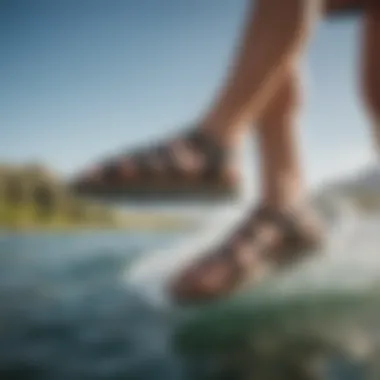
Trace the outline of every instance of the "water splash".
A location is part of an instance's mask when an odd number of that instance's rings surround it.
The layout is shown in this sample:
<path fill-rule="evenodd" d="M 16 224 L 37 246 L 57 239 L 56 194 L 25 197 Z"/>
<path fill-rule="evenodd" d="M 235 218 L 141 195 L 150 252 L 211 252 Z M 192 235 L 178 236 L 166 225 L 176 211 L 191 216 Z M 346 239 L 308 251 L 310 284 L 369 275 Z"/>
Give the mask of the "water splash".
<path fill-rule="evenodd" d="M 174 274 L 194 260 L 203 255 L 208 248 L 220 240 L 249 208 L 244 201 L 240 206 L 229 210 L 224 210 L 206 220 L 197 235 L 186 239 L 182 244 L 152 252 L 148 252 L 139 259 L 135 264 L 128 268 L 125 274 L 125 281 L 136 290 L 151 303 L 161 307 L 167 307 L 170 303 L 166 293 L 166 286 Z M 346 263 L 338 260 L 345 251 L 348 243 L 348 237 L 355 229 L 359 222 L 359 215 L 348 201 L 344 199 L 333 199 L 324 197 L 315 199 L 316 208 L 320 213 L 326 223 L 329 234 L 326 246 L 319 256 L 315 263 L 308 262 L 306 266 L 297 266 L 295 270 L 290 271 L 282 277 L 278 276 L 270 287 L 275 293 L 280 292 L 287 287 L 289 283 L 295 284 L 296 288 L 304 287 L 305 281 L 311 278 L 317 279 L 317 283 L 321 282 L 321 272 L 328 268 L 332 269 L 335 274 L 337 267 L 341 266 L 340 271 L 346 271 Z M 309 278 L 310 270 L 314 271 L 318 266 L 321 270 Z"/>

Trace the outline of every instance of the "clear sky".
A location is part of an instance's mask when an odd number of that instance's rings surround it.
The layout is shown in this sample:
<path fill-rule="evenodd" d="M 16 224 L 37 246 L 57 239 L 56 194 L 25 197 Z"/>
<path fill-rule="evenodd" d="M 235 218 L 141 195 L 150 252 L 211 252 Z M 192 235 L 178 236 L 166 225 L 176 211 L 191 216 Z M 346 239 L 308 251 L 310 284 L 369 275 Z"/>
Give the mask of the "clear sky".
<path fill-rule="evenodd" d="M 208 104 L 224 76 L 239 33 L 247 1 L 237 0 L 193 0 L 189 1 L 167 0 L 32 0 L 2 0 L 0 7 L 0 161 L 13 162 L 40 161 L 65 174 L 69 174 L 96 158 L 114 150 L 130 146 L 161 135 L 166 131 L 179 129 L 192 121 Z M 304 72 L 307 81 L 308 101 L 301 119 L 303 150 L 309 175 L 311 181 L 349 171 L 366 163 L 370 156 L 368 124 L 358 99 L 357 51 L 358 21 L 349 20 L 322 23 L 305 59 Z"/>

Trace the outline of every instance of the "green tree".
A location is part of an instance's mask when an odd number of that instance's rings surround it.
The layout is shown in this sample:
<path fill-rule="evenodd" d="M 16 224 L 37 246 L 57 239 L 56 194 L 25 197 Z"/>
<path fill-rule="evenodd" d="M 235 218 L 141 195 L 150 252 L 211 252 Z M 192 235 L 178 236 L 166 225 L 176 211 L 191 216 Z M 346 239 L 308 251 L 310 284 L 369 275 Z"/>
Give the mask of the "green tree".
<path fill-rule="evenodd" d="M 19 206 L 25 199 L 26 192 L 25 189 L 25 185 L 23 181 L 21 176 L 13 173 L 9 173 L 8 175 L 4 176 L 3 180 L 2 193 L 4 203 L 8 205 L 15 206 Z"/>
<path fill-rule="evenodd" d="M 31 200 L 38 219 L 47 219 L 52 218 L 59 213 L 58 206 L 58 196 L 54 188 L 45 183 L 40 182 L 31 189 Z"/>

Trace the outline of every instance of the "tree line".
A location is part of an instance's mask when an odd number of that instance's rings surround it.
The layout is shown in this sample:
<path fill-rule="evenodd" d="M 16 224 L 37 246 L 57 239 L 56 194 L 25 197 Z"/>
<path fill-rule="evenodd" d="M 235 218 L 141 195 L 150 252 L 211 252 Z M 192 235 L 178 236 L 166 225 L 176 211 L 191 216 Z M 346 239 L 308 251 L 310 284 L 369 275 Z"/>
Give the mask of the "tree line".
<path fill-rule="evenodd" d="M 45 168 L 39 165 L 30 165 L 21 167 L 7 166 L 4 165 L 0 167 L 0 227 L 8 227 L 26 224 L 54 223 L 72 225 L 90 225 L 113 226 L 118 225 L 120 219 L 117 212 L 106 206 L 82 199 L 70 193 L 62 183 L 50 172 Z"/>

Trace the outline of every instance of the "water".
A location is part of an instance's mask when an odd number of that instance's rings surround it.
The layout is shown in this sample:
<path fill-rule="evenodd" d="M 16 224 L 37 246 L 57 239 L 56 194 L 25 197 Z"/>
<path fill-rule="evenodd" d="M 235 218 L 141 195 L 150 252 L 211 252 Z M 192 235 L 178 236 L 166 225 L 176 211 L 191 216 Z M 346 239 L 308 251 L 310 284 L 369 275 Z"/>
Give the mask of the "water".
<path fill-rule="evenodd" d="M 179 246 L 185 234 L 119 233 L 114 232 L 77 234 L 37 235 L 0 235 L 0 379 L 134 379 L 145 380 L 196 379 L 240 379 L 239 370 L 245 375 L 259 372 L 267 374 L 251 379 L 267 380 L 274 379 L 293 380 L 289 363 L 284 364 L 284 353 L 306 353 L 306 347 L 325 343 L 325 337 L 332 336 L 336 326 L 346 324 L 345 338 L 353 336 L 356 344 L 344 343 L 345 347 L 357 348 L 361 338 L 364 348 L 369 338 L 363 339 L 363 332 L 370 332 L 373 338 L 378 332 L 377 293 L 371 294 L 370 302 L 361 294 L 357 302 L 351 290 L 344 304 L 342 296 L 338 296 L 339 308 L 333 312 L 330 304 L 313 302 L 305 309 L 305 301 L 297 306 L 297 297 L 283 303 L 285 297 L 273 298 L 273 294 L 284 294 L 286 289 L 295 289 L 284 280 L 278 282 L 277 289 L 271 286 L 272 292 L 260 292 L 264 297 L 252 297 L 252 292 L 246 292 L 221 304 L 210 305 L 196 310 L 179 310 L 160 302 L 154 302 L 156 292 L 149 292 L 137 281 L 129 281 L 139 266 L 149 267 L 148 262 L 143 256 L 160 248 L 164 250 Z M 376 239 L 380 225 L 379 219 L 366 221 L 353 238 L 357 246 L 351 242 L 345 247 L 351 247 L 349 260 L 367 282 L 364 286 L 364 294 L 369 294 L 377 280 L 375 253 L 380 243 Z M 363 380 L 380 378 L 372 374 L 374 358 L 367 353 L 348 356 L 347 352 L 333 351 L 323 347 L 322 353 L 329 352 L 329 361 L 323 367 L 322 379 Z M 260 348 L 272 338 L 276 338 L 277 354 Z M 165 261 L 158 260 L 145 274 L 163 273 L 158 266 L 166 266 Z M 355 283 L 355 272 L 346 272 L 344 284 Z M 283 378 L 267 371 L 276 367 L 281 368 Z M 160 286 L 146 278 L 147 287 Z M 347 319 L 342 316 L 356 315 L 357 319 Z M 365 329 L 356 329 L 361 324 L 366 323 Z M 353 289 L 361 289 L 357 282 Z M 257 306 L 264 300 L 266 306 Z M 327 275 L 325 285 L 332 276 Z M 299 279 L 289 283 L 301 283 Z M 301 364 L 304 358 L 295 360 Z M 307 299 L 303 294 L 298 299 Z M 289 325 L 289 321 L 299 321 Z"/>
<path fill-rule="evenodd" d="M 123 271 L 139 253 L 153 247 L 166 244 L 176 237 L 170 236 L 108 233 L 100 234 L 87 233 L 78 235 L 22 236 L 3 237 L 0 243 L 0 286 L 0 325 L 1 331 L 0 378 L 69 379 L 113 379 L 124 378 L 149 379 L 153 378 L 162 379 L 178 378 L 179 365 L 169 347 L 170 316 L 155 311 L 124 286 Z"/>

